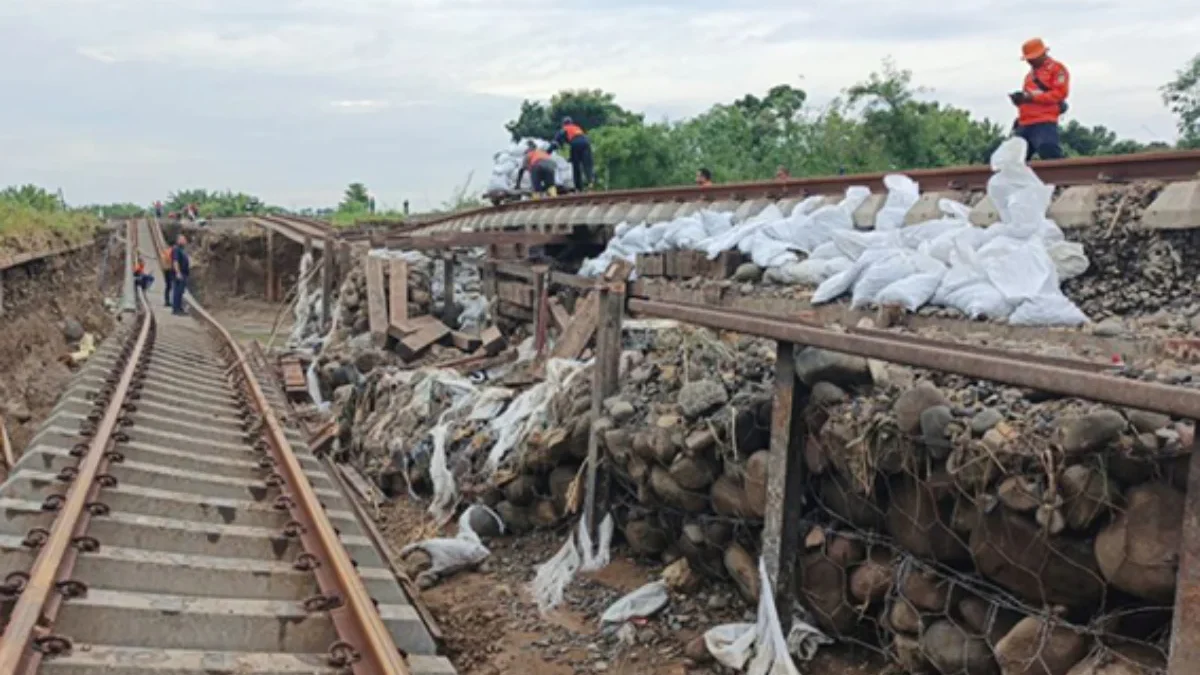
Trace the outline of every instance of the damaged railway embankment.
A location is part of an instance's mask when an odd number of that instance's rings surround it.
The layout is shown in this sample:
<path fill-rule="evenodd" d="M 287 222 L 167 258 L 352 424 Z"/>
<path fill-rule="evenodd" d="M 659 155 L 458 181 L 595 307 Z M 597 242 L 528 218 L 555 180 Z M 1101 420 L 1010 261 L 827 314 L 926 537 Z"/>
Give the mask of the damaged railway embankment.
<path fill-rule="evenodd" d="M 830 637 L 883 654 L 907 671 L 965 675 L 1158 673 L 1165 669 L 1183 528 L 1183 503 L 1194 425 L 1187 420 L 810 348 L 795 357 L 806 486 L 800 560 L 791 571 L 804 609 L 798 618 Z M 767 497 L 776 349 L 770 341 L 661 321 L 625 320 L 617 388 L 593 416 L 590 355 L 582 348 L 566 361 L 546 358 L 571 340 L 575 323 L 598 321 L 585 290 L 562 321 L 548 319 L 550 342 L 540 356 L 532 344 L 538 326 L 520 322 L 503 337 L 517 347 L 513 362 L 465 372 L 436 366 L 456 358 L 449 335 L 433 340 L 421 354 L 403 353 L 403 336 L 372 336 L 371 305 L 390 305 L 382 280 L 373 292 L 370 273 L 354 270 L 340 286 L 338 322 L 328 334 L 311 324 L 311 303 L 294 344 L 313 345 L 312 333 L 322 334 L 313 369 L 315 389 L 332 404 L 341 428 L 332 450 L 395 496 L 429 501 L 433 515 L 445 521 L 469 505 L 488 506 L 468 513 L 466 533 L 409 549 L 406 561 L 427 584 L 486 559 L 488 537 L 570 524 L 580 513 L 589 443 L 597 443 L 609 477 L 613 548 L 663 568 L 669 596 L 689 595 L 706 583 L 731 582 L 750 606 L 764 594 L 757 561 Z M 1189 358 L 1104 352 L 1108 339 L 1193 338 L 1195 274 L 1185 260 L 1193 231 L 1145 228 L 1142 208 L 1161 197 L 1161 186 L 1138 184 L 1104 190 L 1088 208 L 1089 223 L 1062 228 L 1063 240 L 1080 246 L 1089 264 L 1062 287 L 1063 298 L 1096 320 L 1080 327 L 1026 328 L 1019 334 L 997 323 L 964 321 L 952 307 L 927 307 L 889 329 L 1023 353 L 1113 359 L 1121 376 L 1189 388 L 1200 385 L 1200 369 Z M 477 331 L 515 316 L 525 292 L 496 291 L 495 268 L 485 262 L 455 278 L 458 298 L 487 298 L 486 312 L 465 312 L 471 327 L 444 310 L 436 270 L 406 273 L 406 307 L 441 317 L 448 331 Z M 775 316 L 810 313 L 813 285 L 780 285 L 754 262 L 738 279 L 685 281 L 699 297 L 782 298 Z M 575 572 L 606 558 L 606 544 L 572 538 L 570 544 L 536 574 L 536 598 L 553 605 Z M 687 650 L 693 660 L 730 657 L 714 633 L 706 650 Z M 976 228 L 970 217 L 945 231 Z M 878 315 L 889 322 L 895 316 L 884 303 Z"/>
<path fill-rule="evenodd" d="M 113 329 L 115 303 L 105 298 L 120 294 L 120 272 L 124 265 L 123 245 L 104 229 L 91 238 L 67 240 L 54 237 L 41 249 L 7 247 L 0 241 L 0 415 L 11 442 L 13 454 L 18 456 L 49 411 L 69 379 L 73 368 Z"/>

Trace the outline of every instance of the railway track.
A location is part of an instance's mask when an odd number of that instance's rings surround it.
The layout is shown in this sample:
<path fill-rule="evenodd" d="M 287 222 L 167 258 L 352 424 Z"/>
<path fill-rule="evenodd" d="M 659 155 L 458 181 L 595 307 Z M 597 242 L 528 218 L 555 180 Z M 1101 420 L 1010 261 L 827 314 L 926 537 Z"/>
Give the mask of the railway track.
<path fill-rule="evenodd" d="M 284 402 L 277 386 L 262 382 L 237 344 L 194 302 L 191 317 L 179 317 L 141 296 L 137 313 L 78 372 L 0 490 L 0 575 L 3 585 L 0 673 L 179 675 L 227 673 L 375 673 L 452 674 L 453 666 L 439 655 L 428 630 L 334 477 L 306 447 L 302 434 L 281 424 Z M 138 239 L 143 255 L 154 256 L 162 235 L 141 224 Z"/>
<path fill-rule="evenodd" d="M 389 235 L 418 234 L 461 231 L 524 230 L 563 232 L 575 227 L 613 226 L 623 221 L 652 223 L 690 214 L 701 208 L 736 211 L 743 218 L 757 213 L 752 204 L 764 205 L 773 201 L 797 200 L 812 195 L 837 195 L 854 185 L 869 187 L 880 199 L 865 206 L 871 219 L 882 204 L 883 179 L 889 172 L 719 184 L 703 187 L 686 185 L 644 189 L 601 191 L 563 195 L 549 199 L 515 202 L 463 211 L 386 229 Z M 1200 150 L 1184 150 L 1032 162 L 1032 166 L 1046 183 L 1064 187 L 1127 183 L 1144 180 L 1179 182 L 1196 180 L 1200 173 Z M 923 193 L 969 193 L 983 190 L 993 172 L 988 164 L 901 171 L 919 183 Z M 346 239 L 365 240 L 371 235 L 366 229 L 344 233 Z"/>

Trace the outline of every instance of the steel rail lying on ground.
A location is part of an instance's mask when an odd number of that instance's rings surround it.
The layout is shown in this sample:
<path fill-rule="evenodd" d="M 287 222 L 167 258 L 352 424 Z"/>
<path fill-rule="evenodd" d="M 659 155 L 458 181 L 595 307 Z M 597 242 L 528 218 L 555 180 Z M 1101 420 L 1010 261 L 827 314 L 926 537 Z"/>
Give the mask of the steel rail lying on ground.
<path fill-rule="evenodd" d="M 1027 355 L 945 342 L 915 341 L 908 337 L 901 338 L 882 331 L 841 332 L 811 324 L 793 322 L 740 311 L 632 298 L 627 303 L 632 312 L 773 339 L 779 341 L 814 347 L 906 365 L 985 379 L 1047 392 L 1194 419 L 1200 418 L 1200 391 L 1129 379 L 1099 372 L 1094 364 L 1084 362 L 1074 365 L 1069 360 L 1041 361 Z"/>
<path fill-rule="evenodd" d="M 225 349 L 229 351 L 236 371 L 235 379 L 247 390 L 250 402 L 262 419 L 266 441 L 277 467 L 283 472 L 279 479 L 286 491 L 281 501 L 298 519 L 300 538 L 306 550 L 317 555 L 314 571 L 325 600 L 330 602 L 329 613 L 341 638 L 351 650 L 346 663 L 357 675 L 406 675 L 409 670 L 374 605 L 319 500 L 284 434 L 283 430 L 253 372 L 246 355 L 229 332 L 193 299 L 189 298 L 188 305 L 219 337 Z M 161 246 L 161 236 L 155 236 L 155 246 Z M 360 661 L 350 654 L 361 656 Z"/>
<path fill-rule="evenodd" d="M 47 633 L 42 621 L 53 621 L 64 595 L 70 593 L 71 573 L 78 550 L 87 546 L 85 537 L 90 504 L 95 503 L 114 443 L 118 422 L 127 408 L 126 400 L 143 355 L 153 339 L 154 320 L 144 295 L 138 293 L 140 323 L 136 340 L 125 356 L 125 361 L 102 417 L 97 422 L 78 468 L 70 474 L 71 482 L 64 499 L 56 503 L 58 514 L 43 541 L 0 639 L 0 673 L 33 672 L 45 648 L 38 644 L 57 637 Z"/>

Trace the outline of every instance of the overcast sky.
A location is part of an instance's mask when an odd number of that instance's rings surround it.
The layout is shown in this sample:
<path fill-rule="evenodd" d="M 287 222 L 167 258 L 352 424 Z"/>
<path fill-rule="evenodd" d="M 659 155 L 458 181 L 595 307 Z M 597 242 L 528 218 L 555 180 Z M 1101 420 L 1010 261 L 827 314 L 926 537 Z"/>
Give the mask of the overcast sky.
<path fill-rule="evenodd" d="M 397 206 L 407 197 L 415 210 L 440 204 L 474 171 L 474 187 L 482 189 L 493 153 L 508 143 L 503 123 L 515 115 L 521 98 L 545 98 L 561 88 L 600 88 L 617 93 L 618 102 L 656 119 L 681 117 L 782 82 L 802 87 L 818 105 L 864 77 L 888 55 L 939 99 L 1006 122 L 1012 113 L 1005 94 L 1019 86 L 1025 67 L 1018 58 L 1021 41 L 1040 34 L 1073 73 L 1072 115 L 1141 140 L 1174 140 L 1174 125 L 1156 90 L 1200 48 L 1200 15 L 1193 0 L 962 0 L 954 4 L 929 0 L 607 0 L 0 0 L 0 185 L 29 182 L 63 190 L 71 203 L 125 201 L 145 203 L 181 187 L 232 188 L 293 208 L 335 203 L 348 182 L 365 181 L 383 205 Z"/>

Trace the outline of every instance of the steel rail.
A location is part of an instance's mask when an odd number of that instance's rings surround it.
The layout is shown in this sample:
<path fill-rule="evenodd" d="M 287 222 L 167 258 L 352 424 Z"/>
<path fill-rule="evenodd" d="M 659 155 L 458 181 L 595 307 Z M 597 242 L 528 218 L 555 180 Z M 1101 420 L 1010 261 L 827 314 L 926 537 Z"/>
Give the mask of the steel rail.
<path fill-rule="evenodd" d="M 1004 383 L 1042 391 L 1193 419 L 1200 418 L 1200 391 L 1124 378 L 1095 371 L 1092 364 L 1081 366 L 1031 360 L 1028 355 L 991 349 L 983 352 L 956 343 L 917 343 L 890 335 L 850 333 L 738 311 L 632 298 L 628 302 L 629 310 L 637 313 L 768 338 L 775 340 Z"/>
<path fill-rule="evenodd" d="M 536 201 L 521 201 L 463 211 L 389 229 L 388 234 L 405 234 L 472 216 L 549 208 L 623 203 L 708 202 L 762 198 L 771 199 L 840 193 L 850 186 L 862 185 L 877 191 L 884 191 L 883 178 L 890 173 L 903 173 L 919 183 L 923 191 L 984 189 L 993 172 L 989 165 L 965 166 L 864 173 L 858 174 L 718 184 L 703 187 L 690 185 L 655 188 L 574 193 Z M 1179 150 L 1093 157 L 1079 157 L 1030 163 L 1046 184 L 1062 186 L 1128 182 L 1138 180 L 1193 181 L 1200 172 L 1200 150 Z"/>
<path fill-rule="evenodd" d="M 300 517 L 300 538 L 306 550 L 315 553 L 320 562 L 313 571 L 323 592 L 336 591 L 343 604 L 328 611 L 339 636 L 363 658 L 350 665 L 356 675 L 406 675 L 410 672 L 332 525 L 324 513 L 324 509 L 293 451 L 251 367 L 247 356 L 226 328 L 189 296 L 188 305 L 219 337 L 231 354 L 238 376 L 250 394 L 250 401 L 262 419 L 267 444 L 291 494 L 285 496 Z M 155 238 L 156 246 L 160 244 L 160 236 Z"/>
<path fill-rule="evenodd" d="M 316 248 L 323 250 L 326 237 L 335 235 L 335 229 L 330 225 L 317 221 L 289 216 L 255 216 L 250 220 L 261 226 L 275 231 L 293 241 L 302 244 L 308 241 Z"/>
<path fill-rule="evenodd" d="M 34 640 L 46 630 L 40 625 L 44 618 L 53 620 L 61 597 L 51 595 L 57 588 L 61 575 L 70 573 L 67 557 L 74 552 L 69 548 L 75 538 L 82 535 L 87 523 L 85 509 L 100 487 L 98 478 L 108 461 L 107 454 L 113 442 L 112 437 L 125 406 L 125 401 L 142 355 L 151 340 L 154 318 L 144 294 L 138 292 L 141 325 L 136 339 L 101 419 L 97 425 L 48 535 L 39 550 L 24 588 L 13 608 L 0 640 L 0 673 L 7 675 L 17 672 L 23 664 L 28 667 L 27 657 L 33 656 Z M 133 245 L 133 238 L 128 236 L 129 245 Z"/>

